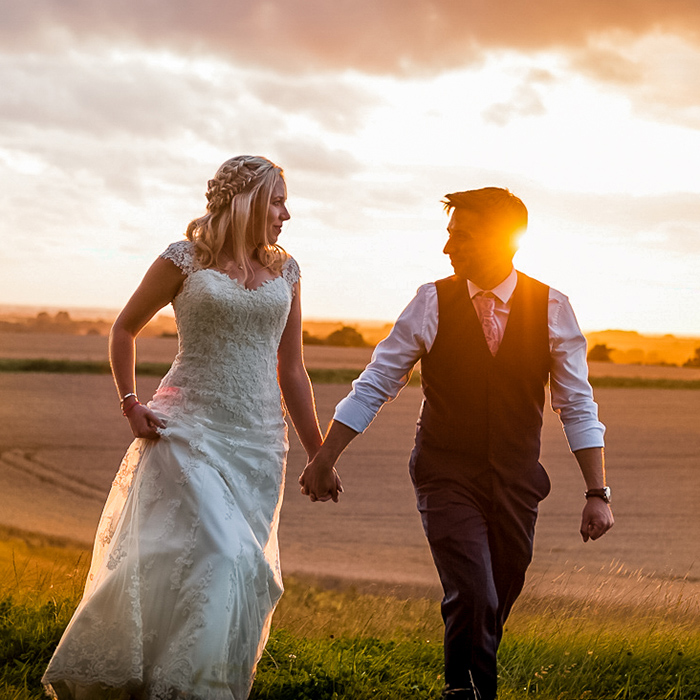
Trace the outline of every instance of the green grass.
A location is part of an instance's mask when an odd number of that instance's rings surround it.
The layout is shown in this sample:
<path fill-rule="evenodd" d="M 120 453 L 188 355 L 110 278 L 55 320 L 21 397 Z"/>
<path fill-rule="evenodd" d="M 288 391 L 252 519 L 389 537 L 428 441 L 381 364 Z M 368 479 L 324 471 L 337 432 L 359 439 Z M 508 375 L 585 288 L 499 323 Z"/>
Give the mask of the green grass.
<path fill-rule="evenodd" d="M 575 602 L 525 601 L 513 618 L 513 623 L 504 638 L 499 657 L 503 700 L 526 698 L 611 700 L 632 699 L 700 698 L 700 633 L 697 600 L 690 602 L 679 599 L 674 603 L 648 607 L 641 600 L 637 606 L 613 606 L 592 598 Z"/>
<path fill-rule="evenodd" d="M 625 580 L 599 581 L 584 600 L 523 597 L 511 616 L 500 652 L 500 700 L 691 700 L 700 698 L 700 615 L 698 600 L 664 592 L 664 584 L 650 582 L 651 594 L 640 598 L 635 606 L 608 603 L 604 593 Z M 361 594 L 352 589 L 329 590 L 301 579 L 290 578 L 285 581 L 287 590 L 275 615 L 271 637 L 261 661 L 251 698 L 259 700 L 366 698 L 394 700 L 438 698 L 442 685 L 442 628 L 437 601 Z M 39 679 L 78 600 L 88 564 L 87 552 L 53 546 L 32 546 L 19 539 L 0 541 L 0 699 L 5 700 L 40 700 Z"/>
<path fill-rule="evenodd" d="M 109 362 L 64 360 L 0 358 L 0 372 L 35 372 L 81 374 L 110 374 Z M 602 377 L 590 377 L 591 384 L 595 387 L 667 389 L 700 390 L 700 380 L 688 380 L 656 379 L 636 377 Z M 313 383 L 318 384 L 349 384 L 360 375 L 361 369 L 331 369 L 309 368 L 308 372 Z M 163 377 L 169 368 L 169 363 L 137 363 L 137 375 Z M 420 372 L 413 372 L 408 385 L 415 386 L 420 385 Z"/>
<path fill-rule="evenodd" d="M 30 359 L 0 358 L 0 372 L 17 373 L 29 372 L 42 373 L 85 374 L 111 374 L 111 369 L 108 361 L 86 361 L 38 358 Z M 170 367 L 170 363 L 138 363 L 137 368 L 138 373 L 143 376 L 163 376 Z"/>

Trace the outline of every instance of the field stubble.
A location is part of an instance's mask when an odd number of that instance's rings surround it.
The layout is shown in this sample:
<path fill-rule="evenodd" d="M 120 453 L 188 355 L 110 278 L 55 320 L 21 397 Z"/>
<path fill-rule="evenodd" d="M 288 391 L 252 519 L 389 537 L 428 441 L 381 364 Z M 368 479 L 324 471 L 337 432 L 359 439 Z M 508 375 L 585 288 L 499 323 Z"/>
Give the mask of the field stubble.
<path fill-rule="evenodd" d="M 600 542 L 583 544 L 577 532 L 584 485 L 554 413 L 546 410 L 541 459 L 552 479 L 553 491 L 542 504 L 528 589 L 537 595 L 545 592 L 581 596 L 591 590 L 599 576 L 616 582 L 609 594 L 636 598 L 652 579 L 686 592 L 699 588 L 697 562 L 700 521 L 696 513 L 700 482 L 697 467 L 700 450 L 700 391 L 598 388 L 595 393 L 607 431 L 608 478 L 613 488 L 616 525 Z M 420 400 L 420 390 L 409 386 L 394 403 L 387 405 L 367 433 L 353 442 L 339 464 L 346 491 L 339 504 L 311 504 L 299 495 L 296 479 L 304 464 L 303 453 L 291 430 L 287 484 L 280 531 L 283 571 L 322 579 L 326 585 L 349 580 L 369 591 L 395 586 L 409 593 L 438 594 L 438 583 L 415 508 L 407 467 Z M 119 412 L 109 375 L 0 374 L 0 525 L 89 545 L 111 481 L 131 435 Z M 70 337 L 66 348 L 62 337 L 46 337 L 41 350 L 44 356 L 69 359 L 104 359 L 103 339 Z M 312 368 L 362 367 L 370 354 L 367 349 L 308 347 L 307 363 Z M 696 378 L 680 368 L 654 368 L 593 365 L 591 372 L 646 376 Z M 324 425 L 331 419 L 334 406 L 349 387 L 324 383 L 315 387 L 319 414 Z M 174 339 L 147 338 L 139 346 L 139 359 L 158 363 L 173 357 Z M 139 393 L 146 398 L 157 387 L 157 377 L 139 379 Z"/>

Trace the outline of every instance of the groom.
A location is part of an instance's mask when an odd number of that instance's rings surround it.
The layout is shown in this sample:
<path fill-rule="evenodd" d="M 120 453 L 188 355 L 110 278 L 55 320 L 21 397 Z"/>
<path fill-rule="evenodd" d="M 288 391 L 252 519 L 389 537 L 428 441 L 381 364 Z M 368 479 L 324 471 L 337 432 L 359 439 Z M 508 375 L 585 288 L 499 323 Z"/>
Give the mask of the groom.
<path fill-rule="evenodd" d="M 546 384 L 549 380 L 552 407 L 560 416 L 569 444 L 579 464 L 586 486 L 580 531 L 584 541 L 599 539 L 613 524 L 603 463 L 603 432 L 587 377 L 586 345 L 566 296 L 512 268 L 519 237 L 527 227 L 527 210 L 521 200 L 505 189 L 491 187 L 446 195 L 444 205 L 450 215 L 446 247 L 455 275 L 423 286 L 398 319 L 389 336 L 377 346 L 371 362 L 354 384 L 351 393 L 339 404 L 322 448 L 300 477 L 301 492 L 315 501 L 337 500 L 342 489 L 333 465 L 351 440 L 366 429 L 384 403 L 394 398 L 405 384 L 415 363 L 420 360 L 424 398 L 409 466 L 423 525 L 444 592 L 441 610 L 445 624 L 445 697 L 485 700 L 496 698 L 497 673 L 496 656 L 506 619 L 521 590 L 531 557 L 538 504 L 550 491 L 550 480 L 538 460 Z"/>

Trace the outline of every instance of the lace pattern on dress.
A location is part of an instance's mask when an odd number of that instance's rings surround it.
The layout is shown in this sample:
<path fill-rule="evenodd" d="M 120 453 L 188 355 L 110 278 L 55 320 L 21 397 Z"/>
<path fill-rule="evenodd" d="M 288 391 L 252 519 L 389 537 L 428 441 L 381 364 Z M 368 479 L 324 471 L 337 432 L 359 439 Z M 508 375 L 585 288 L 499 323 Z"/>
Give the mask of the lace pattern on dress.
<path fill-rule="evenodd" d="M 184 274 L 188 275 L 200 269 L 195 254 L 195 249 L 193 243 L 187 239 L 171 243 L 159 257 L 169 260 L 175 264 Z"/>
<path fill-rule="evenodd" d="M 228 413 L 227 421 L 246 428 L 280 428 L 282 423 L 281 399 L 277 377 L 277 351 L 290 309 L 296 284 L 300 276 L 297 262 L 291 256 L 285 263 L 280 275 L 267 281 L 255 289 L 247 289 L 236 280 L 214 269 L 196 269 L 188 275 L 173 302 L 179 337 L 178 355 L 155 395 L 151 407 L 168 415 L 191 415 L 196 411 L 205 411 L 210 414 L 222 409 Z M 177 255 L 184 259 L 182 247 L 177 244 Z M 188 270 L 191 266 L 186 260 L 182 262 Z M 186 240 L 185 246 L 193 247 Z"/>
<path fill-rule="evenodd" d="M 290 256 L 285 263 L 282 272 L 282 276 L 292 288 L 294 293 L 294 286 L 300 279 L 301 275 L 299 266 L 295 259 Z"/>
<path fill-rule="evenodd" d="M 187 275 L 201 269 L 196 258 L 194 244 L 188 240 L 181 240 L 171 244 L 158 256 L 171 261 Z M 281 275 L 288 283 L 291 287 L 299 281 L 301 276 L 299 265 L 293 257 L 289 256 L 282 269 Z"/>

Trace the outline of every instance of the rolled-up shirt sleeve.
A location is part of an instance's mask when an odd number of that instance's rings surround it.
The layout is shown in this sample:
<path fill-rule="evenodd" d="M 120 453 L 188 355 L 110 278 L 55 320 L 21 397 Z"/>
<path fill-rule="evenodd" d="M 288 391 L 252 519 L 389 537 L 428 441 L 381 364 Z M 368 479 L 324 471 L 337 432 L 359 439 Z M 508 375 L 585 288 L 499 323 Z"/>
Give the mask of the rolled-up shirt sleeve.
<path fill-rule="evenodd" d="M 586 358 L 587 345 L 567 296 L 550 288 L 549 309 L 549 329 L 551 358 L 550 377 L 551 405 L 553 409 L 560 417 L 571 451 L 594 447 L 603 447 L 605 427 L 598 419 L 598 407 L 594 400 L 591 386 L 588 380 L 588 368 Z"/>
<path fill-rule="evenodd" d="M 435 285 L 431 283 L 420 287 L 416 295 L 400 315 L 388 336 L 376 346 L 370 363 L 352 385 L 352 392 L 337 405 L 333 419 L 360 433 L 365 431 L 385 403 L 394 399 L 409 380 L 415 364 L 426 351 L 426 337 L 434 338 L 437 325 Z"/>

